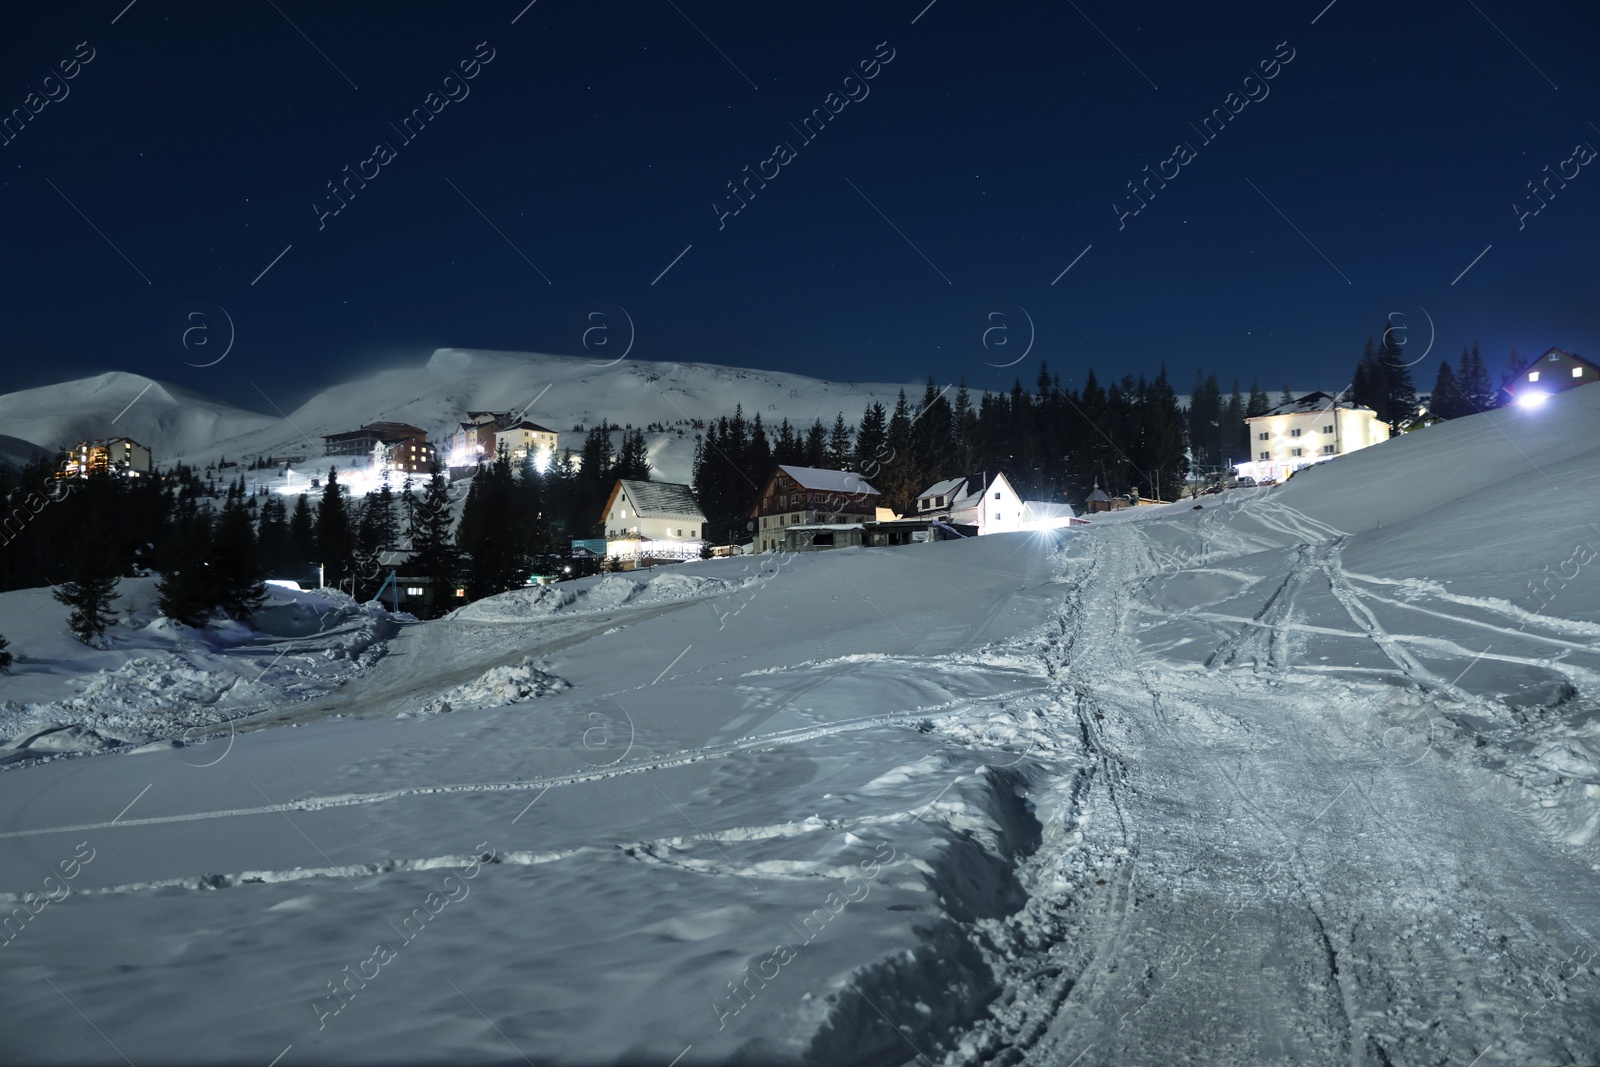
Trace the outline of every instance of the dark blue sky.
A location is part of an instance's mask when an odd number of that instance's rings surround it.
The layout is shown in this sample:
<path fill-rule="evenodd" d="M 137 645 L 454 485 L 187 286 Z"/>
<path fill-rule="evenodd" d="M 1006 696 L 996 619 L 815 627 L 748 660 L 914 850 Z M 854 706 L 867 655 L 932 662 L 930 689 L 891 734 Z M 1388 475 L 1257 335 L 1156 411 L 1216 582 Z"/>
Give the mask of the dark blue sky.
<path fill-rule="evenodd" d="M 1431 385 L 1438 361 L 1476 339 L 1495 368 L 1509 349 L 1600 351 L 1600 169 L 1573 159 L 1577 144 L 1600 145 L 1599 13 L 1592 5 L 1476 0 L 1195 5 L 902 3 L 675 3 L 309 4 L 296 0 L 193 4 L 116 0 L 29 10 L 0 41 L 0 109 L 45 105 L 0 150 L 4 390 L 114 369 L 135 371 L 263 409 L 254 381 L 285 405 L 380 362 L 415 359 L 445 345 L 579 354 L 589 311 L 625 309 L 636 325 L 635 359 L 702 360 L 852 380 L 966 379 L 976 387 L 1033 381 L 1041 359 L 1073 385 L 1091 365 L 1104 378 L 1168 367 L 1182 392 L 1198 367 L 1276 388 L 1343 386 L 1364 341 L 1390 322 L 1410 328 L 1419 388 Z M 348 168 L 375 176 L 334 216 L 327 186 Z M 432 93 L 456 95 L 409 141 L 396 127 Z M 773 176 L 736 216 L 727 186 L 748 168 Z M 1127 183 L 1160 172 L 1172 177 L 1136 216 Z M 840 111 L 808 142 L 795 127 L 829 102 Z M 1565 169 L 1538 215 L 1527 184 Z M 470 81 L 445 81 L 462 61 L 493 52 Z M 891 49 L 868 82 L 845 78 Z M 45 81 L 65 61 L 76 78 Z M 394 158 L 365 164 L 385 142 Z"/>

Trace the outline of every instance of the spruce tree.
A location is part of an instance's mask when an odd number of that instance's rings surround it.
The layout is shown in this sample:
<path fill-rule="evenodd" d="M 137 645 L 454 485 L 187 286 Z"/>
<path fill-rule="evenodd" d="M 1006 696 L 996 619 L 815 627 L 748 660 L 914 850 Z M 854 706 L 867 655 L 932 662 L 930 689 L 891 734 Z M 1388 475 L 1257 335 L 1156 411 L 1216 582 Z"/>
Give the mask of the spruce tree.
<path fill-rule="evenodd" d="M 70 632 L 81 642 L 97 647 L 106 647 L 105 629 L 114 621 L 113 601 L 119 597 L 115 592 L 119 579 L 103 550 L 103 540 L 83 538 L 79 542 L 72 553 L 70 578 L 54 589 L 53 598 L 71 609 L 68 622 Z"/>
<path fill-rule="evenodd" d="M 1496 405 L 1496 391 L 1491 383 L 1476 341 L 1470 351 L 1464 350 L 1457 379 L 1466 405 L 1465 415 L 1493 409 Z"/>
<path fill-rule="evenodd" d="M 246 509 L 236 494 L 228 499 L 216 524 L 210 563 L 216 585 L 216 603 L 229 618 L 247 622 L 264 601 L 265 593 L 256 537 Z"/>
<path fill-rule="evenodd" d="M 290 530 L 287 509 L 281 498 L 274 494 L 268 496 L 259 511 L 257 531 L 257 542 L 262 569 L 265 575 L 276 577 L 286 577 L 290 564 Z"/>
<path fill-rule="evenodd" d="M 1380 348 L 1379 358 L 1386 372 L 1386 383 L 1387 389 L 1384 408 L 1380 409 L 1379 416 L 1396 428 L 1414 416 L 1417 409 L 1416 391 L 1409 367 L 1404 359 L 1403 346 L 1396 341 L 1392 330 L 1385 330 Z"/>
<path fill-rule="evenodd" d="M 13 662 L 13 655 L 8 651 L 9 643 L 3 635 L 0 635 L 0 674 L 4 674 L 9 673 Z"/>
<path fill-rule="evenodd" d="M 452 516 L 447 481 L 435 470 L 417 507 L 412 534 L 413 556 L 410 565 L 420 576 L 428 579 L 432 594 L 432 616 L 437 617 L 454 608 L 459 569 L 459 556 L 452 537 Z"/>
<path fill-rule="evenodd" d="M 843 471 L 854 470 L 853 461 L 853 430 L 846 422 L 843 413 L 838 412 L 828 439 L 826 453 L 826 462 L 830 468 Z"/>
<path fill-rule="evenodd" d="M 211 563 L 213 552 L 213 529 L 210 513 L 201 509 L 181 522 L 174 534 L 172 549 L 166 569 L 157 585 L 159 609 L 164 616 L 194 627 L 202 626 L 212 615 L 221 598 L 220 583 Z"/>
<path fill-rule="evenodd" d="M 1390 393 L 1387 365 L 1381 360 L 1370 336 L 1366 342 L 1364 350 L 1353 375 L 1350 390 L 1350 400 L 1355 406 L 1369 408 L 1385 421 L 1390 421 L 1387 416 Z"/>
<path fill-rule="evenodd" d="M 624 433 L 622 443 L 614 474 L 615 479 L 649 480 L 651 470 L 648 457 L 648 448 L 641 430 L 632 430 Z"/>
<path fill-rule="evenodd" d="M 1497 402 L 1502 398 L 1506 396 L 1505 389 L 1521 375 L 1527 368 L 1529 364 L 1527 359 L 1518 353 L 1516 347 L 1512 346 L 1510 354 L 1500 377 L 1500 389 L 1496 393 Z"/>
<path fill-rule="evenodd" d="M 493 462 L 480 468 L 473 478 L 459 524 L 458 547 L 468 556 L 464 576 L 468 599 L 475 600 L 525 586 L 531 570 L 523 534 L 515 520 L 516 487 L 508 456 L 502 451 Z"/>
<path fill-rule="evenodd" d="M 314 519 L 308 500 L 308 494 L 297 494 L 295 505 L 289 519 L 286 566 L 297 568 L 296 578 L 303 576 L 303 571 L 319 556 Z"/>
<path fill-rule="evenodd" d="M 354 577 L 354 561 L 355 537 L 344 492 L 337 480 L 336 469 L 331 467 L 317 511 L 316 538 L 325 580 L 328 585 L 337 587 Z"/>
<path fill-rule="evenodd" d="M 1441 360 L 1430 400 L 1430 408 L 1434 416 L 1442 420 L 1454 419 L 1463 413 L 1458 382 L 1448 360 Z"/>
<path fill-rule="evenodd" d="M 815 419 L 805 436 L 802 463 L 807 466 L 815 468 L 823 468 L 827 461 L 828 428 L 819 419 Z"/>
<path fill-rule="evenodd" d="M 1232 392 L 1223 414 L 1224 432 L 1222 436 L 1225 453 L 1223 462 L 1230 465 L 1237 460 L 1248 460 L 1253 458 L 1250 453 L 1249 426 L 1246 422 L 1246 402 L 1240 388 L 1240 380 L 1234 379 Z"/>
<path fill-rule="evenodd" d="M 1272 407 L 1267 393 L 1260 385 L 1258 380 L 1253 380 L 1245 410 L 1246 418 L 1251 418 L 1266 414 Z"/>
<path fill-rule="evenodd" d="M 871 472 L 876 472 L 889 458 L 887 438 L 887 412 L 881 403 L 874 401 L 864 411 L 856 434 L 854 471 L 870 472 L 867 480 L 871 480 Z"/>

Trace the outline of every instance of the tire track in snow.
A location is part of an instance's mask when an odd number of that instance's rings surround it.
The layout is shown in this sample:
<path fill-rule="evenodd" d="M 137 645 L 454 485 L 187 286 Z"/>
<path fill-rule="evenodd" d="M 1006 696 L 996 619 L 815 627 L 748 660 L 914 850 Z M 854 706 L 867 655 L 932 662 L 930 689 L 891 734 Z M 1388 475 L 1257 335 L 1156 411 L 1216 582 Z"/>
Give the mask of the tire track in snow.
<path fill-rule="evenodd" d="M 835 735 L 925 719 L 961 716 L 975 706 L 1013 699 L 1023 689 L 981 697 L 967 697 L 939 704 L 762 735 L 605 768 L 510 782 L 463 783 L 408 787 L 380 791 L 302 798 L 273 804 L 125 820 L 0 832 L 0 840 L 63 833 L 188 822 L 368 805 L 419 796 L 532 791 L 586 783 L 625 775 L 679 767 L 709 759 L 725 758 L 739 753 L 779 748 Z"/>

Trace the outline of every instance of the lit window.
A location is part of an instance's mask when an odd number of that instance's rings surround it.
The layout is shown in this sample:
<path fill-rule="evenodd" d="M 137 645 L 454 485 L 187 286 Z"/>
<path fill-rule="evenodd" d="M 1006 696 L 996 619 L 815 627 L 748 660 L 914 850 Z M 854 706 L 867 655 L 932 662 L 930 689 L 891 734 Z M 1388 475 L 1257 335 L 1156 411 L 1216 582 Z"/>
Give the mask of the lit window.
<path fill-rule="evenodd" d="M 1581 367 L 1572 367 L 1572 377 L 1576 378 L 1580 378 L 1584 375 Z"/>
<path fill-rule="evenodd" d="M 408 586 L 406 589 L 406 595 L 410 597 L 419 597 L 423 595 L 423 588 L 418 586 Z"/>
<path fill-rule="evenodd" d="M 1540 377 L 1540 371 L 1531 371 L 1528 376 L 1528 380 L 1531 382 L 1537 382 Z"/>

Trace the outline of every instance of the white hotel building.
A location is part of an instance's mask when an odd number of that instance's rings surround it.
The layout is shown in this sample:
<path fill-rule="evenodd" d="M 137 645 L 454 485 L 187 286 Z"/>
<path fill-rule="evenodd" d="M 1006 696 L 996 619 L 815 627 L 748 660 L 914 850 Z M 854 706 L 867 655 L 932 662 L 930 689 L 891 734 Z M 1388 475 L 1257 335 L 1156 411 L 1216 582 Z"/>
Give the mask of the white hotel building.
<path fill-rule="evenodd" d="M 1299 468 L 1389 440 L 1390 428 L 1369 408 L 1337 403 L 1337 397 L 1316 391 L 1247 420 L 1253 460 L 1235 465 L 1240 477 L 1280 481 Z"/>

